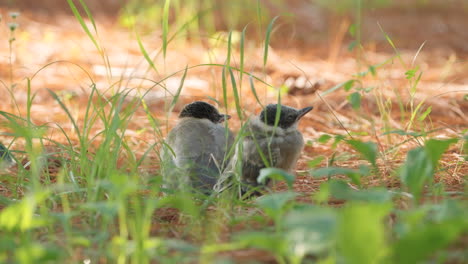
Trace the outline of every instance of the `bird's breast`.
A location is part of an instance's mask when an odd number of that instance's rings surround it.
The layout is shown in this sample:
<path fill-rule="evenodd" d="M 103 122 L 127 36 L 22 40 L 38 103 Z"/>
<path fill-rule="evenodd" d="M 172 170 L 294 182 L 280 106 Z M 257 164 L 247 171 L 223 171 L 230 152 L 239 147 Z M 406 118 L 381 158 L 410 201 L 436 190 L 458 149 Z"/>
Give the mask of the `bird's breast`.
<path fill-rule="evenodd" d="M 281 141 L 279 141 L 280 157 L 277 162 L 276 167 L 289 171 L 291 171 L 295 166 L 302 150 L 304 146 L 304 142 L 302 134 L 296 130 L 286 134 L 283 136 Z"/>

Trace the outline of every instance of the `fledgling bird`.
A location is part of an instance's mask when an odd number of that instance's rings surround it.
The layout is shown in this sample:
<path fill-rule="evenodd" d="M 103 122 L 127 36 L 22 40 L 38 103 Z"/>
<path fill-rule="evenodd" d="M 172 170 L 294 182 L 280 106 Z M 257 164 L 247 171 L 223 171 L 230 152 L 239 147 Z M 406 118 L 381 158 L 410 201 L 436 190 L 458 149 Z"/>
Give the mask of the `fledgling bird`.
<path fill-rule="evenodd" d="M 205 102 L 200 101 L 196 101 L 185 106 L 179 115 L 179 121 L 175 127 L 170 131 L 166 139 L 167 146 L 164 147 L 162 156 L 163 164 L 163 186 L 168 189 L 181 191 L 182 190 L 200 192 L 204 194 L 208 194 L 212 192 L 214 184 L 216 183 L 223 169 L 228 162 L 226 155 L 233 142 L 233 137 L 231 132 L 222 124 L 231 116 L 223 114 L 220 114 L 214 106 Z"/>
<path fill-rule="evenodd" d="M 240 156 L 242 165 L 240 179 L 242 195 L 254 188 L 261 185 L 257 181 L 261 169 L 268 166 L 291 172 L 295 168 L 297 161 L 304 146 L 303 136 L 299 131 L 297 127 L 298 123 L 303 116 L 313 109 L 313 107 L 306 107 L 301 109 L 297 109 L 283 105 L 279 107 L 279 119 L 276 125 L 275 123 L 278 108 L 278 104 L 268 104 L 259 115 L 254 117 L 248 121 L 247 128 L 247 134 L 243 139 L 242 146 L 236 146 L 236 153 L 220 179 L 213 189 L 217 192 L 221 192 L 229 187 L 232 183 L 232 179 Z M 265 164 L 260 154 L 260 150 L 267 160 L 269 164 Z M 253 191 L 252 195 L 260 195 L 258 191 Z M 267 181 L 265 185 L 269 185 Z"/>

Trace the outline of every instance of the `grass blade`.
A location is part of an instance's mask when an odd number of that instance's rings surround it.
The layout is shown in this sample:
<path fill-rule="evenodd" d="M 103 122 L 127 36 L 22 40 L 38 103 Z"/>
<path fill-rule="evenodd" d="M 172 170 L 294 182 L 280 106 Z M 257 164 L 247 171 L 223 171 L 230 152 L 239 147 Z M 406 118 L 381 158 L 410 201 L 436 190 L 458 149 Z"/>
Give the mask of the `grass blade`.
<path fill-rule="evenodd" d="M 83 29 L 88 36 L 92 41 L 95 46 L 98 50 L 100 52 L 101 52 L 101 48 L 98 43 L 94 37 L 91 33 L 83 18 L 75 5 L 72 0 L 67 0 L 68 3 L 73 13 L 77 19 Z M 94 26 L 94 22 L 92 19 L 93 22 L 92 22 Z M 85 10 L 87 10 L 85 7 L 84 5 Z"/>
<path fill-rule="evenodd" d="M 264 47 L 263 66 L 265 67 L 267 62 L 268 56 L 269 45 L 271 34 L 273 28 L 274 22 L 280 17 L 278 16 L 277 16 L 273 18 L 268 26 L 266 33 L 266 36 L 264 46 Z"/>
<path fill-rule="evenodd" d="M 152 60 L 149 56 L 141 41 L 140 35 L 136 33 L 136 36 L 139 48 L 143 55 L 145 59 L 153 70 L 157 73 L 158 73 L 158 71 L 155 66 Z"/>
<path fill-rule="evenodd" d="M 168 41 L 167 36 L 168 38 L 169 20 L 169 16 L 170 0 L 165 0 L 163 11 L 162 28 L 163 32 L 162 36 L 163 40 L 163 55 L 164 59 L 166 58 L 167 48 Z"/>
<path fill-rule="evenodd" d="M 238 116 L 241 121 L 243 120 L 242 109 L 242 108 L 239 95 L 237 89 L 236 80 L 235 82 L 235 77 L 231 68 L 229 68 L 229 71 L 231 79 L 231 83 L 233 91 L 236 107 L 237 112 Z"/>

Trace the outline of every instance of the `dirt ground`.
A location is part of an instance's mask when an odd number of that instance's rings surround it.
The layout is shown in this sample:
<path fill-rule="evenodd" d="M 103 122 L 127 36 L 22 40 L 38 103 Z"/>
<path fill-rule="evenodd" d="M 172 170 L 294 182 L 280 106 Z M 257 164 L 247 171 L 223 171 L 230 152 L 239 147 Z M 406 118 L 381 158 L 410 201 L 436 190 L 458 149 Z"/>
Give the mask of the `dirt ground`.
<path fill-rule="evenodd" d="M 377 109 L 378 97 L 370 94 L 363 98 L 362 112 L 351 111 L 346 99 L 348 93 L 340 89 L 321 98 L 317 94 L 351 78 L 358 72 L 366 71 L 370 65 L 378 65 L 388 60 L 386 65 L 378 69 L 376 75 L 362 78 L 363 87 L 378 87 L 380 95 L 392 100 L 389 121 L 393 129 L 404 129 L 407 124 L 400 122 L 408 118 L 398 109 L 397 96 L 408 102 L 409 81 L 405 77 L 405 72 L 415 66 L 423 73 L 415 95 L 415 103 L 423 102 L 432 108 L 428 124 L 424 125 L 425 130 L 436 129 L 436 137 L 457 136 L 464 129 L 468 128 L 468 102 L 466 96 L 468 92 L 468 24 L 466 7 L 458 8 L 455 2 L 451 5 L 414 8 L 400 7 L 365 11 L 362 21 L 362 50 L 349 52 L 346 47 L 352 40 L 346 30 L 350 22 L 349 18 L 332 16 L 318 12 L 315 6 L 307 5 L 302 1 L 295 1 L 290 9 L 297 14 L 296 24 L 279 24 L 278 31 L 273 33 L 267 66 L 263 68 L 263 48 L 260 42 L 252 40 L 247 43 L 245 70 L 277 87 L 286 84 L 297 89 L 297 94 L 284 95 L 283 102 L 296 107 L 312 105 L 316 108 L 301 122 L 300 127 L 307 141 L 311 142 L 324 133 L 345 135 L 349 132 L 367 131 L 369 140 L 377 141 L 382 151 L 388 149 L 402 138 L 398 136 L 384 137 L 381 132 L 384 125 L 380 113 Z M 157 55 L 154 63 L 159 72 L 150 69 L 139 48 L 135 32 L 120 27 L 113 16 L 108 14 L 97 14 L 97 39 L 109 61 L 111 77 L 107 71 L 103 58 L 74 17 L 67 12 L 52 12 L 46 8 L 36 9 L 23 7 L 17 20 L 19 27 L 15 30 L 11 50 L 7 37 L 0 42 L 0 78 L 3 82 L 0 94 L 5 100 L 0 106 L 0 110 L 15 113 L 24 112 L 26 103 L 27 78 L 31 78 L 31 91 L 36 94 L 32 108 L 35 124 L 50 124 L 50 137 L 63 142 L 54 123 L 59 123 L 66 128 L 71 127 L 64 112 L 48 93 L 47 88 L 69 98 L 68 106 L 80 117 L 90 92 L 90 85 L 94 82 L 99 90 L 109 94 L 117 90 L 134 89 L 131 96 L 137 96 L 137 91 L 149 91 L 145 98 L 155 117 L 166 119 L 165 104 L 171 99 L 170 94 L 179 87 L 183 68 L 206 63 L 224 64 L 227 49 L 224 43 L 207 47 L 205 43 L 178 41 L 169 45 L 166 60 Z M 163 131 L 167 132 L 176 120 L 177 112 L 186 103 L 210 96 L 222 102 L 220 67 L 200 66 L 189 69 L 180 100 Z M 139 133 L 149 125 L 143 111 L 138 111 L 126 134 L 132 139 L 137 154 L 142 155 L 145 149 L 141 144 L 150 144 L 155 141 L 151 133 Z M 307 161 L 319 155 L 330 157 L 334 151 L 353 152 L 344 145 L 334 149 L 327 145 L 308 144 L 298 166 L 299 175 L 307 170 Z M 467 165 L 451 167 L 460 158 L 456 152 L 444 155 L 447 168 L 444 180 L 460 188 L 468 169 Z M 241 101 L 247 116 L 257 113 L 260 108 L 250 91 L 248 78 L 244 78 Z M 151 57 L 156 55 L 162 44 L 160 30 L 139 36 Z M 400 148 L 400 155 L 394 154 L 381 164 L 384 173 L 402 162 L 409 145 Z M 306 176 L 300 176 L 295 186 L 298 191 L 309 193 L 317 189 L 317 182 Z M 258 82 L 257 87 L 261 101 L 268 103 L 276 100 L 276 92 Z M 0 30 L 2 36 L 11 36 L 7 26 L 10 12 L 18 10 L 4 7 L 0 11 L 3 19 Z M 169 76 L 163 83 L 169 92 L 141 78 L 159 81 Z M 382 33 L 389 35 L 395 45 L 401 58 L 389 59 L 397 53 Z M 360 160 L 348 160 L 338 165 L 355 166 Z M 235 131 L 241 123 L 234 118 L 230 125 Z M 232 99 L 227 112 L 235 116 Z M 12 103 L 10 93 L 14 94 L 18 108 Z M 234 65 L 238 64 L 238 53 L 233 60 Z M 21 148 L 19 140 L 13 148 Z M 3 135 L 2 141 L 9 141 Z"/>
<path fill-rule="evenodd" d="M 427 122 L 413 129 L 435 130 L 429 135 L 436 138 L 455 137 L 468 129 L 468 9 L 455 6 L 411 8 L 404 7 L 367 11 L 362 22 L 362 34 L 363 50 L 350 52 L 347 48 L 352 39 L 346 32 L 350 20 L 320 13 L 312 6 L 304 6 L 304 2 L 296 1 L 292 9 L 298 16 L 295 26 L 281 24 L 272 38 L 267 66 L 263 67 L 263 48 L 260 42 L 252 40 L 247 43 L 245 70 L 276 87 L 286 84 L 297 92 L 283 95 L 283 103 L 296 107 L 314 106 L 314 110 L 301 121 L 300 129 L 308 143 L 298 164 L 295 190 L 304 194 L 300 199 L 306 199 L 317 190 L 322 181 L 309 177 L 307 162 L 320 155 L 326 157 L 319 166 L 326 166 L 334 153 L 349 153 L 348 158 L 336 161 L 335 165 L 354 168 L 363 162 L 349 146 L 341 144 L 335 149 L 329 144 L 319 144 L 314 141 L 323 134 L 345 135 L 349 133 L 366 132 L 360 138 L 376 142 L 382 152 L 408 138 L 399 135 L 383 136 L 382 130 L 387 122 L 394 130 L 407 128 L 408 113 L 400 112 L 398 100 L 409 103 L 409 83 L 404 73 L 416 66 L 423 73 L 415 95 L 415 104 L 424 101 L 425 108 L 431 106 L 432 111 Z M 46 90 L 51 89 L 63 98 L 75 117 L 81 118 L 93 84 L 105 95 L 131 88 L 131 96 L 138 96 L 138 91 L 149 91 L 145 99 L 155 117 L 169 122 L 161 122 L 163 134 L 167 132 L 177 120 L 178 112 L 184 104 L 196 100 L 207 100 L 208 95 L 222 102 L 221 67 L 197 66 L 189 70 L 179 102 L 171 114 L 165 113 L 165 104 L 172 99 L 170 95 L 178 88 L 184 68 L 209 63 L 225 64 L 226 50 L 225 42 L 208 48 L 207 43 L 178 41 L 169 45 L 166 60 L 160 55 L 153 60 L 158 71 L 151 70 L 140 51 L 135 32 L 118 26 L 115 17 L 104 14 L 97 15 L 97 38 L 109 61 L 111 76 L 107 71 L 103 58 L 74 17 L 66 12 L 50 13 L 45 7 L 36 12 L 32 9 L 22 8 L 11 49 L 8 40 L 11 36 L 7 26 L 11 9 L 0 5 L 0 13 L 3 18 L 0 24 L 0 78 L 1 111 L 25 115 L 27 98 L 27 79 L 31 79 L 31 91 L 36 94 L 32 108 L 34 124 L 49 124 L 48 138 L 66 143 L 56 124 L 60 124 L 66 131 L 72 131 L 72 126 L 65 113 Z M 446 182 L 448 190 L 463 191 L 468 171 L 468 162 L 460 163 L 463 158 L 457 148 L 454 147 L 443 156 L 437 179 Z M 354 78 L 355 74 L 368 70 L 369 65 L 378 65 L 387 61 L 386 65 L 378 68 L 375 76 L 370 74 L 362 79 L 363 87 L 377 87 L 378 92 L 365 94 L 360 111 L 353 111 L 346 99 L 349 94 L 341 88 L 324 96 L 319 95 L 338 84 Z M 365 185 L 385 185 L 391 188 L 399 186 L 398 180 L 391 172 L 404 161 L 406 151 L 417 144 L 410 141 L 378 161 L 382 178 L 370 177 L 366 180 Z M 149 121 L 143 110 L 138 110 L 127 131 L 127 136 L 137 156 L 142 156 L 149 146 L 157 141 L 150 129 Z M 247 116 L 258 113 L 261 107 L 256 101 L 250 90 L 248 78 L 244 77 L 241 89 L 241 102 Z M 155 57 L 162 45 L 161 32 L 157 30 L 148 34 L 138 33 L 151 58 Z M 261 101 L 265 104 L 276 101 L 276 91 L 256 81 L 256 87 Z M 256 256 L 265 261 L 272 261 L 271 256 L 247 250 L 232 253 L 240 260 Z M 389 115 L 385 122 L 378 108 L 380 96 L 389 99 Z M 401 59 L 394 57 L 396 53 L 381 31 L 386 32 L 396 46 Z M 227 113 L 237 117 L 232 93 Z M 157 162 L 150 162 L 141 168 L 146 171 L 157 171 Z M 241 120 L 232 117 L 230 125 L 234 131 L 240 127 Z M 12 138 L 0 133 L 0 142 L 10 142 Z M 167 91 L 153 83 L 164 79 Z M 21 149 L 23 143 L 18 139 L 11 148 Z M 237 66 L 239 57 L 236 53 L 232 63 Z M 156 161 L 156 154 L 152 153 L 150 159 Z M 0 190 L 0 194 L 7 194 L 8 190 Z M 169 212 L 169 219 L 175 215 Z"/>

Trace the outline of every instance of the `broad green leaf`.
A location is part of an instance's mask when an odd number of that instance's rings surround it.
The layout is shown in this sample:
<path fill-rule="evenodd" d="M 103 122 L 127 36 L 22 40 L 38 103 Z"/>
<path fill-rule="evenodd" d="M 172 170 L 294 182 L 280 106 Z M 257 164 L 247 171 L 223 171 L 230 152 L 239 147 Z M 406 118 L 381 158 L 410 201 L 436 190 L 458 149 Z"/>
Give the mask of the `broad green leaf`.
<path fill-rule="evenodd" d="M 245 232 L 238 234 L 234 236 L 234 241 L 239 242 L 244 245 L 245 248 L 250 247 L 267 250 L 275 254 L 280 254 L 285 251 L 286 242 L 280 233 L 264 232 L 259 231 L 255 232 L 254 230 L 249 232 Z"/>
<path fill-rule="evenodd" d="M 260 174 L 257 179 L 257 182 L 260 183 L 264 184 L 266 181 L 266 179 L 280 180 L 284 180 L 287 184 L 290 189 L 292 189 L 292 186 L 295 179 L 295 176 L 286 172 L 286 171 L 276 168 L 264 168 L 260 170 Z"/>
<path fill-rule="evenodd" d="M 346 182 L 337 180 L 332 180 L 328 182 L 330 195 L 335 198 L 338 199 L 353 201 L 373 202 L 378 203 L 385 203 L 391 201 L 392 195 L 389 191 L 383 188 L 376 188 L 360 190 L 355 190 L 350 187 Z"/>
<path fill-rule="evenodd" d="M 348 97 L 348 100 L 350 103 L 353 109 L 356 110 L 360 109 L 361 105 L 361 94 L 358 92 L 353 92 L 355 93 L 351 93 Z"/>
<path fill-rule="evenodd" d="M 430 259 L 434 254 L 438 250 L 442 249 L 450 245 L 454 241 L 462 236 L 463 232 L 468 232 L 467 223 L 463 224 L 463 219 L 450 219 L 452 220 L 447 220 L 437 223 L 431 223 L 425 224 L 421 223 L 414 228 L 410 230 L 411 231 L 397 241 L 393 247 L 393 251 L 394 263 L 424 263 Z"/>
<path fill-rule="evenodd" d="M 378 153 L 377 145 L 375 143 L 371 142 L 364 142 L 357 140 L 347 140 L 346 142 L 349 144 L 362 155 L 362 157 L 369 161 L 373 166 L 376 166 L 376 161 Z"/>
<path fill-rule="evenodd" d="M 158 201 L 158 206 L 156 207 L 160 208 L 165 207 L 176 208 L 187 214 L 191 216 L 198 217 L 199 213 L 199 207 L 195 202 L 193 198 L 190 194 L 179 193 L 176 195 L 165 196 Z"/>
<path fill-rule="evenodd" d="M 260 197 L 255 201 L 259 206 L 261 208 L 265 211 L 266 214 L 275 219 L 282 212 L 284 208 L 287 203 L 295 198 L 298 194 L 294 192 L 289 191 L 287 192 L 283 192 L 270 194 Z"/>
<path fill-rule="evenodd" d="M 438 162 L 442 155 L 448 148 L 450 145 L 455 143 L 459 140 L 455 138 L 451 139 L 443 140 L 431 139 L 426 141 L 424 147 L 426 151 L 428 156 L 431 160 L 433 168 L 437 168 Z"/>
<path fill-rule="evenodd" d="M 327 143 L 332 137 L 332 136 L 328 134 L 324 134 L 320 136 L 317 141 L 321 143 Z"/>
<path fill-rule="evenodd" d="M 330 196 L 330 185 L 328 180 L 327 182 L 323 182 L 320 186 L 319 191 L 315 192 L 312 197 L 315 202 L 319 204 L 326 202 L 327 202 Z"/>
<path fill-rule="evenodd" d="M 307 162 L 308 168 L 314 168 L 320 164 L 325 158 L 324 156 L 319 156 L 315 158 L 314 159 Z"/>
<path fill-rule="evenodd" d="M 347 80 L 349 81 L 345 82 L 343 86 L 344 86 L 344 90 L 347 91 L 348 91 L 352 88 L 353 88 L 355 80 Z"/>
<path fill-rule="evenodd" d="M 23 232 L 42 226 L 46 225 L 46 219 L 43 217 L 35 215 L 37 207 L 50 195 L 50 191 L 43 191 L 32 194 L 29 194 L 17 203 L 12 204 L 5 208 L 0 211 L 0 230 L 18 231 Z"/>
<path fill-rule="evenodd" d="M 386 242 L 386 228 L 384 224 L 384 219 L 389 213 L 391 208 L 390 204 L 384 204 L 380 203 L 376 204 L 370 203 L 365 204 L 361 203 L 350 203 L 341 209 L 338 222 L 337 245 L 338 253 L 343 257 L 346 263 L 355 264 L 362 264 L 383 263 L 385 258 L 388 253 L 388 248 Z"/>
<path fill-rule="evenodd" d="M 48 246 L 44 243 L 40 243 L 28 241 L 19 245 L 19 247 L 15 249 L 15 256 L 19 263 L 57 263 L 57 260 L 60 259 L 64 252 L 58 248 L 53 246 Z"/>
<path fill-rule="evenodd" d="M 321 168 L 311 171 L 310 174 L 311 176 L 319 178 L 323 177 L 327 177 L 331 175 L 343 175 L 358 174 L 358 171 L 357 171 L 353 169 L 338 167 L 324 167 L 326 168 Z"/>
<path fill-rule="evenodd" d="M 335 211 L 331 209 L 308 206 L 290 211 L 284 218 L 282 222 L 282 229 L 285 230 L 285 237 L 288 250 L 288 253 L 293 255 L 297 259 L 301 259 L 308 254 L 323 252 L 330 249 L 334 246 L 335 241 L 337 220 Z"/>
<path fill-rule="evenodd" d="M 408 189 L 415 198 L 416 201 L 418 201 L 422 192 L 425 182 L 433 177 L 434 170 L 433 166 L 432 161 L 423 147 L 419 147 L 414 149 L 413 149 L 408 152 L 405 164 L 401 168 L 400 173 L 400 177 L 402 182 Z"/>
<path fill-rule="evenodd" d="M 353 169 L 337 167 L 328 167 L 324 168 L 320 168 L 312 171 L 310 173 L 311 176 L 319 178 L 324 177 L 330 177 L 334 175 L 345 175 L 349 177 L 352 181 L 354 183 L 360 185 L 360 179 L 361 175 L 360 175 L 359 171 Z"/>

